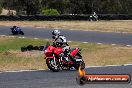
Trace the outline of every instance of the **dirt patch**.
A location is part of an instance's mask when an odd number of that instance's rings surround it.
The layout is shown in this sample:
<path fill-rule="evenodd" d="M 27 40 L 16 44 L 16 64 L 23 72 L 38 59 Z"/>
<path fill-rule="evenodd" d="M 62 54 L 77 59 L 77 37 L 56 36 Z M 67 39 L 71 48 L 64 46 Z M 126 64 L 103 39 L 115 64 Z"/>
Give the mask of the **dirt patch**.
<path fill-rule="evenodd" d="M 86 63 L 88 66 L 94 66 L 92 65 L 96 66 L 100 65 L 98 66 L 111 65 L 117 65 L 128 64 L 132 64 L 132 53 L 131 55 L 132 51 L 132 47 L 114 47 L 105 49 L 101 50 L 97 50 L 96 52 L 85 52 L 85 50 L 83 54 L 84 58 L 84 59 Z"/>
<path fill-rule="evenodd" d="M 9 51 L 1 52 L 0 55 L 3 56 L 1 55 L 6 56 L 14 56 L 20 58 L 18 57 L 28 58 L 35 57 L 33 58 L 43 56 L 43 52 L 39 51 L 31 51 L 23 52 L 16 50 L 17 51 L 11 50 Z"/>
<path fill-rule="evenodd" d="M 0 36 L 0 42 L 7 41 L 9 39 L 11 39 L 5 36 Z"/>
<path fill-rule="evenodd" d="M 36 27 L 49 28 L 53 28 L 68 29 L 83 30 L 101 31 L 114 32 L 132 32 L 132 21 L 130 20 L 123 20 L 117 21 L 119 20 L 115 21 L 117 20 L 113 21 L 100 21 L 96 22 L 84 21 L 14 21 L 16 22 L 12 21 L 14 22 L 10 21 L 0 21 L 0 25 L 9 26 L 15 26 L 13 25 L 22 26 Z"/>
<path fill-rule="evenodd" d="M 17 51 L 15 51 L 11 50 L 13 51 L 0 52 L 0 71 L 15 70 L 22 70 L 37 69 L 47 69 L 47 66 L 46 66 L 43 54 L 43 52 L 38 51 L 22 52 L 15 50 Z"/>

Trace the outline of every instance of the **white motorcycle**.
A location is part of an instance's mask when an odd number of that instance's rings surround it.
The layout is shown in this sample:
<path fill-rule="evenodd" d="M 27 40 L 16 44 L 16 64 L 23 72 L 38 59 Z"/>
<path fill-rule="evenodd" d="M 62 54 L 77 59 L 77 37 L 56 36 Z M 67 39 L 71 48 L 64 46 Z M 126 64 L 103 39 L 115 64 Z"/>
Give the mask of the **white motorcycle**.
<path fill-rule="evenodd" d="M 96 14 L 92 14 L 94 15 L 90 15 L 90 17 L 89 21 L 98 21 L 98 15 Z"/>

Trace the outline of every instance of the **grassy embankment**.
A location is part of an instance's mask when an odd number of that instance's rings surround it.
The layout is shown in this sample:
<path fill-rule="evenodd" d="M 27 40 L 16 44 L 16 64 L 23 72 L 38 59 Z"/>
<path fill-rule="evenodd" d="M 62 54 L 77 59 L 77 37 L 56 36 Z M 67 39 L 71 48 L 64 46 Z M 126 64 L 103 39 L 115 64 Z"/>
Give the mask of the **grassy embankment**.
<path fill-rule="evenodd" d="M 21 52 L 20 49 L 21 46 L 30 45 L 28 44 L 37 45 L 41 45 L 45 44 L 47 40 L 43 40 L 25 39 L 16 38 L 0 37 L 0 71 L 13 70 L 18 70 L 35 69 L 47 69 L 47 67 L 45 63 L 43 52 L 36 51 L 28 52 Z M 86 43 L 76 42 L 72 42 L 68 44 L 72 45 L 70 46 L 73 47 L 78 47 L 82 48 L 82 52 L 83 58 L 87 66 L 109 65 L 130 64 L 132 63 L 132 47 L 126 47 L 118 45 L 114 46 L 105 44 L 101 44 L 101 45 L 93 43 Z"/>

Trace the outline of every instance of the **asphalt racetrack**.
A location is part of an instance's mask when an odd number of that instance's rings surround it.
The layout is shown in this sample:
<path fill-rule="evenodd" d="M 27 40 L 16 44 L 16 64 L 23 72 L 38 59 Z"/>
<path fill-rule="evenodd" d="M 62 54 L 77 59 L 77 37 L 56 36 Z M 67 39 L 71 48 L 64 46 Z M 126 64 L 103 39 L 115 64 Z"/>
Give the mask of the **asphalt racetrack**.
<path fill-rule="evenodd" d="M 132 88 L 132 82 L 128 84 L 86 84 L 83 86 L 78 85 L 76 82 L 77 71 L 67 71 L 53 72 L 49 70 L 43 70 L 41 71 L 33 71 L 15 72 L 1 72 L 0 75 L 0 88 Z M 132 34 L 124 33 L 116 33 L 108 32 L 110 33 L 104 32 L 81 31 L 65 30 L 61 30 L 62 34 L 64 34 L 70 42 L 71 41 L 89 42 L 108 43 L 113 44 L 132 45 Z M 90 74 L 130 74 L 132 77 L 132 65 L 128 65 L 124 66 L 117 66 L 99 67 L 90 67 L 86 68 L 87 73 Z M 25 34 L 25 37 L 36 38 L 50 38 L 52 29 L 44 29 L 42 31 L 40 27 L 39 29 L 28 27 L 24 27 L 22 28 Z M 7 27 L 1 26 L 0 29 L 0 35 L 11 35 L 10 29 L 9 28 L 11 27 Z"/>
<path fill-rule="evenodd" d="M 78 85 L 76 81 L 77 71 L 68 71 L 52 72 L 48 70 L 44 70 L 42 71 L 38 71 L 20 72 L 10 72 L 0 73 L 0 88 L 132 88 L 132 82 L 128 84 L 86 84 L 82 86 Z M 90 74 L 130 74 L 132 77 L 132 65 L 127 65 L 129 66 L 118 66 L 100 67 L 90 67 L 86 69 L 87 73 Z"/>
<path fill-rule="evenodd" d="M 71 30 L 61 30 L 63 29 L 60 30 L 63 35 L 65 35 L 68 41 L 72 41 L 87 42 L 105 43 L 110 44 L 115 44 L 128 45 L 132 45 L 132 34 L 130 33 L 119 33 L 107 32 L 103 32 L 89 31 Z M 51 39 L 52 36 L 51 33 L 53 30 L 54 29 L 45 29 L 39 28 L 27 27 L 23 27 L 22 30 L 24 31 L 25 35 L 24 35 L 25 37 L 36 38 L 42 38 L 42 39 L 44 38 Z M 10 27 L 0 26 L 0 35 L 11 35 Z"/>

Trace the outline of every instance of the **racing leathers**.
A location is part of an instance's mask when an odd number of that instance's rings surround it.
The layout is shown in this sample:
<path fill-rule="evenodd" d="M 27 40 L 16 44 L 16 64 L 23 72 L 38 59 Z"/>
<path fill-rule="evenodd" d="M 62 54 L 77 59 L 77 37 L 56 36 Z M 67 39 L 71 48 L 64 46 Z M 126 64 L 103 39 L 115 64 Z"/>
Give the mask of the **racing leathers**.
<path fill-rule="evenodd" d="M 53 40 L 53 44 L 55 47 L 59 47 L 63 48 L 63 53 L 61 53 L 62 57 L 64 57 L 65 61 L 68 61 L 68 57 L 67 57 L 70 49 L 69 45 L 67 43 L 66 37 L 62 35 L 57 35 L 59 36 L 53 36 L 54 42 Z"/>
<path fill-rule="evenodd" d="M 19 27 L 15 26 L 14 25 L 12 29 L 15 31 L 20 32 L 21 30 Z"/>

